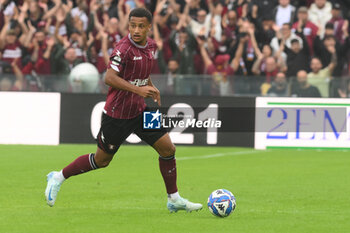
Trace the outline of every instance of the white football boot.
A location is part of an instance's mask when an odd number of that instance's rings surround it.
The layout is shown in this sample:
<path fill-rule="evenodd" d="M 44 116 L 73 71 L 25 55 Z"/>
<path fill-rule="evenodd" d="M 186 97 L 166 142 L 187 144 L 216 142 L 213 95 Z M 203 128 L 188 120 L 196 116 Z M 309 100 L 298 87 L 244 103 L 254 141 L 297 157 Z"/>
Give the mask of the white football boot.
<path fill-rule="evenodd" d="M 202 209 L 202 204 L 198 203 L 193 203 L 181 197 L 180 197 L 175 200 L 168 199 L 167 208 L 169 209 L 170 213 L 175 212 L 176 212 L 179 210 L 185 210 L 188 212 L 197 211 Z"/>
<path fill-rule="evenodd" d="M 62 183 L 62 182 L 57 181 L 55 178 L 55 174 L 59 172 L 56 171 L 52 171 L 54 172 L 50 172 L 47 176 L 47 186 L 45 192 L 46 200 L 48 205 L 51 207 L 54 205 L 57 197 L 58 192 Z"/>

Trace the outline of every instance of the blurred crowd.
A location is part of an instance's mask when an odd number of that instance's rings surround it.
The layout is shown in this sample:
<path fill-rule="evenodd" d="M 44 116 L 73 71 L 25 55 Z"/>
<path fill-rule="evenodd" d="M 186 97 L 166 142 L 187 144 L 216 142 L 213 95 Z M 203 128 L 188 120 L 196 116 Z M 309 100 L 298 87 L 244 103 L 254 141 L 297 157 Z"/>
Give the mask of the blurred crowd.
<path fill-rule="evenodd" d="M 219 95 L 248 94 L 270 96 L 323 97 L 348 97 L 350 90 L 349 80 L 350 66 L 350 44 L 349 33 L 350 1 L 337 0 L 192 0 L 20 0 L 0 0 L 0 90 L 22 90 L 39 91 L 56 90 L 49 78 L 66 79 L 74 67 L 81 63 L 89 63 L 95 66 L 102 79 L 109 61 L 109 55 L 118 41 L 128 34 L 128 14 L 134 7 L 146 7 L 152 12 L 154 17 L 152 30 L 149 35 L 156 41 L 158 47 L 157 60 L 152 73 L 161 74 L 165 83 L 163 91 L 167 94 L 188 94 L 199 85 L 198 77 L 210 77 L 204 86 L 211 95 Z M 188 86 L 184 77 L 197 77 Z M 15 79 L 7 78 L 11 74 Z"/>

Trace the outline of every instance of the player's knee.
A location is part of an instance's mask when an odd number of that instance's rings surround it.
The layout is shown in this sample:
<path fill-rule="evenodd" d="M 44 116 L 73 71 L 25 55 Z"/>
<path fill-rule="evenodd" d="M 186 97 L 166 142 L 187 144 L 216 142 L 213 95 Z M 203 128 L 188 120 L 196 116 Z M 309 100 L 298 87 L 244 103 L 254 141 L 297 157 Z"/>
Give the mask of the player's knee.
<path fill-rule="evenodd" d="M 163 158 L 164 157 L 174 156 L 176 151 L 176 147 L 173 145 L 170 146 L 163 150 L 162 151 L 160 154 Z"/>

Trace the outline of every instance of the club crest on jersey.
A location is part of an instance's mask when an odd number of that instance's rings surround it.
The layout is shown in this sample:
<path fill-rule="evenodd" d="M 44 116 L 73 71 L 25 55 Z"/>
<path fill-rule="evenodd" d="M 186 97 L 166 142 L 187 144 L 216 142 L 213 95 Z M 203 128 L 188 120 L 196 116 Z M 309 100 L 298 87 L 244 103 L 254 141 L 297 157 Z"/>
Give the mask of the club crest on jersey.
<path fill-rule="evenodd" d="M 132 81 L 129 81 L 130 83 L 136 86 L 144 86 L 148 84 L 148 79 L 136 79 Z"/>

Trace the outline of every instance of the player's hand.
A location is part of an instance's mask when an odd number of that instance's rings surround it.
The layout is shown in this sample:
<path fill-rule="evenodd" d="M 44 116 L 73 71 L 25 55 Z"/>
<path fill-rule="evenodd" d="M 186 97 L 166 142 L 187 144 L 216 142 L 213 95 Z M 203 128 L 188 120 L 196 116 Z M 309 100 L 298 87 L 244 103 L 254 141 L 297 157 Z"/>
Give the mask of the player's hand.
<path fill-rule="evenodd" d="M 157 106 L 161 106 L 161 101 L 160 92 L 157 88 L 153 86 L 156 91 L 155 95 L 152 96 L 154 97 L 152 97 L 154 101 L 155 102 L 159 105 Z"/>
<path fill-rule="evenodd" d="M 146 86 L 142 86 L 138 88 L 138 90 L 137 94 L 144 98 L 151 97 L 154 99 L 155 95 L 156 97 L 156 92 L 157 92 L 155 88 L 152 86 L 148 86 L 148 85 Z"/>

